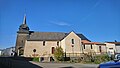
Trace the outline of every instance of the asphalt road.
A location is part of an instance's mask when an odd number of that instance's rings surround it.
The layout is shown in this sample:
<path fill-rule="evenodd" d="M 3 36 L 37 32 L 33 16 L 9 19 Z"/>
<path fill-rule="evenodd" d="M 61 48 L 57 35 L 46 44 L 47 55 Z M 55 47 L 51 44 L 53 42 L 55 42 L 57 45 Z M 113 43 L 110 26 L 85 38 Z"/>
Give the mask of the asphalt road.
<path fill-rule="evenodd" d="M 39 66 L 29 62 L 29 61 L 24 60 L 20 58 L 15 59 L 14 57 L 0 57 L 0 68 L 44 68 L 42 67 L 39 65 Z"/>
<path fill-rule="evenodd" d="M 35 64 L 44 68 L 97 68 L 98 66 L 98 64 L 87 64 L 73 63 L 42 63 L 30 61 L 30 63 L 31 63 Z"/>

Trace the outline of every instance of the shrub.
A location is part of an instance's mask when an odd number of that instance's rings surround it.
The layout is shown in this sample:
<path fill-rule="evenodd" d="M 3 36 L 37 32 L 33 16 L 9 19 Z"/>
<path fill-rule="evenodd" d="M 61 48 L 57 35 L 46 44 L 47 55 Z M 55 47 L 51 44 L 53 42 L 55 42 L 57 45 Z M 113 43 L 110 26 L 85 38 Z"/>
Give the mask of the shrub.
<path fill-rule="evenodd" d="M 83 55 L 83 59 L 81 58 L 79 58 L 79 62 L 86 63 L 93 63 L 98 64 L 104 62 L 110 61 L 110 59 L 108 55 L 107 54 L 97 55 L 93 52 L 88 52 L 90 53 L 87 53 Z"/>
<path fill-rule="evenodd" d="M 54 57 L 59 61 L 63 61 L 64 53 L 62 48 L 60 47 L 56 47 L 54 54 Z"/>
<path fill-rule="evenodd" d="M 104 55 L 97 55 L 96 57 L 96 61 L 95 59 L 94 63 L 98 64 L 102 62 L 110 61 L 110 59 L 108 55 L 106 54 L 102 54 Z"/>
<path fill-rule="evenodd" d="M 34 57 L 32 61 L 39 62 L 39 57 Z"/>
<path fill-rule="evenodd" d="M 96 54 L 93 50 L 89 50 L 91 51 L 87 53 L 84 53 L 83 57 L 82 62 L 86 62 L 84 63 L 89 62 L 94 62 L 95 60 Z"/>

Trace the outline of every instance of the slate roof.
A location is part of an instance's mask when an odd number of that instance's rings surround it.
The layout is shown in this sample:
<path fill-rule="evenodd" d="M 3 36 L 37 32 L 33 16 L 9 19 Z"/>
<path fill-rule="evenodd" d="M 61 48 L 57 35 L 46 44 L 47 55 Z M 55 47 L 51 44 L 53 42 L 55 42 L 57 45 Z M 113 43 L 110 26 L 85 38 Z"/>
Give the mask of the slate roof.
<path fill-rule="evenodd" d="M 59 32 L 33 32 L 32 34 L 31 32 L 29 39 L 26 40 L 33 40 L 36 41 L 34 40 L 39 41 L 59 41 L 66 37 L 69 33 Z M 88 40 L 89 41 L 83 34 L 76 34 L 83 40 Z"/>
<path fill-rule="evenodd" d="M 83 34 L 77 34 L 82 40 L 86 40 L 90 41 L 90 40 L 86 38 Z"/>

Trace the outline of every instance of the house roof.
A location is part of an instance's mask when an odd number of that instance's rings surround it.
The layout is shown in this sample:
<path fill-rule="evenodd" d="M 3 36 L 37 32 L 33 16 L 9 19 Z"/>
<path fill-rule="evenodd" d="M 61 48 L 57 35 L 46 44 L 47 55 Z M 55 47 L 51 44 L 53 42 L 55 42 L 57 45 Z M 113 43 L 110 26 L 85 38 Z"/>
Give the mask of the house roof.
<path fill-rule="evenodd" d="M 120 44 L 120 42 L 108 42 L 106 43 L 116 44 Z"/>
<path fill-rule="evenodd" d="M 64 39 L 65 33 L 57 32 L 33 32 L 35 33 L 31 33 L 30 38 L 27 40 L 40 40 L 38 41 L 46 40 L 44 41 L 48 40 L 52 41 L 50 40 L 55 41 L 57 40 L 58 41 L 62 39 L 63 37 Z"/>
<path fill-rule="evenodd" d="M 106 45 L 106 44 L 98 42 L 91 42 L 87 40 L 82 40 L 81 42 L 84 44 L 91 44 L 102 45 Z"/>
<path fill-rule="evenodd" d="M 83 34 L 76 34 L 82 39 L 80 40 L 85 40 L 90 41 L 90 40 L 86 38 Z"/>
<path fill-rule="evenodd" d="M 66 37 L 69 33 L 59 32 L 35 32 L 31 33 L 31 34 L 28 40 L 34 40 L 39 41 L 37 40 L 42 41 L 44 41 L 42 40 L 47 41 L 57 41 L 61 40 Z M 90 41 L 82 34 L 75 34 L 77 35 L 83 40 L 87 40 Z"/>

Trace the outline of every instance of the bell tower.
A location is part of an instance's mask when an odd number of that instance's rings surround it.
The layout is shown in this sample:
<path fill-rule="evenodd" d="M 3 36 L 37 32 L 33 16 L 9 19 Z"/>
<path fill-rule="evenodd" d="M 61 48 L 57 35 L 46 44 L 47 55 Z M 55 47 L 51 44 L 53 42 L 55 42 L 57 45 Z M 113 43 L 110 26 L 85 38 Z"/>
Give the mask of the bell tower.
<path fill-rule="evenodd" d="M 29 27 L 27 26 L 26 19 L 26 15 L 24 15 L 24 19 L 23 22 L 19 27 L 19 31 L 17 31 L 17 35 L 16 42 L 15 51 L 18 56 L 19 56 L 23 55 L 24 51 L 25 42 L 27 39 L 28 37 L 29 39 L 29 35 L 30 31 L 29 33 Z"/>

